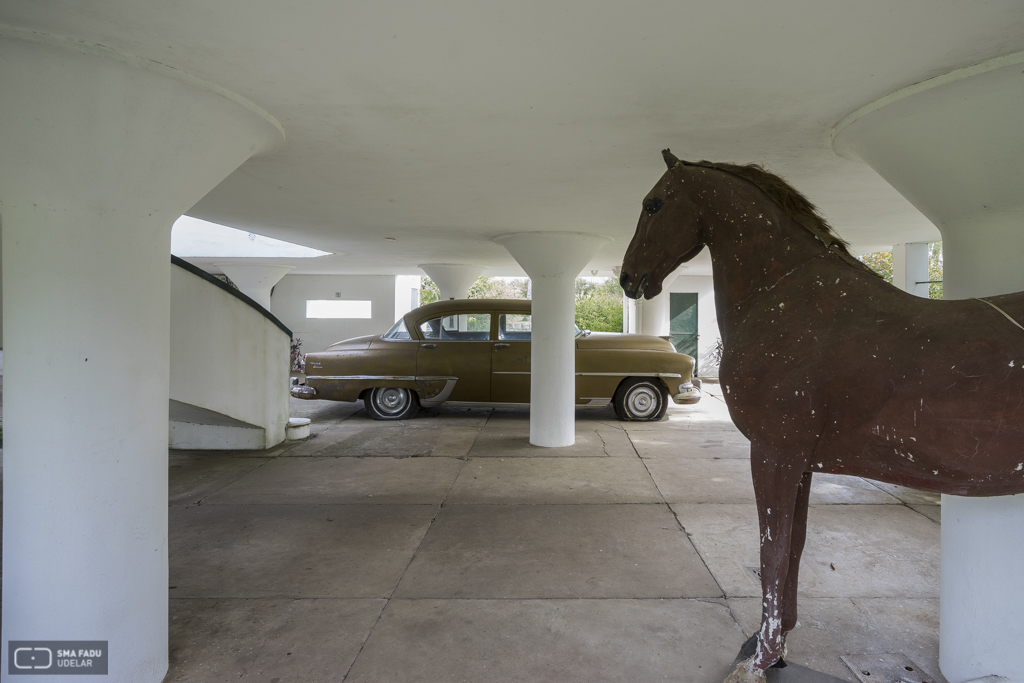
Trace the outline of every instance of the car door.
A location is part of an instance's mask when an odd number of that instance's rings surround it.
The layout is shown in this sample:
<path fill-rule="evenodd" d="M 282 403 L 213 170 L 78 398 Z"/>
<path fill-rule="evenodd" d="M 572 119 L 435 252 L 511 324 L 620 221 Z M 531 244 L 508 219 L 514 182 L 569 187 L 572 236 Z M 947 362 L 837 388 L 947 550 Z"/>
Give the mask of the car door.
<path fill-rule="evenodd" d="M 491 312 L 476 312 L 459 312 L 436 317 L 420 323 L 421 340 L 417 351 L 416 372 L 418 378 L 435 377 L 455 377 L 457 381 L 447 401 L 486 402 L 490 400 L 491 332 Z"/>
<path fill-rule="evenodd" d="M 531 345 L 532 319 L 529 312 L 498 312 L 497 338 L 492 345 L 491 366 L 491 401 L 499 403 L 519 403 L 528 404 L 530 400 Z"/>

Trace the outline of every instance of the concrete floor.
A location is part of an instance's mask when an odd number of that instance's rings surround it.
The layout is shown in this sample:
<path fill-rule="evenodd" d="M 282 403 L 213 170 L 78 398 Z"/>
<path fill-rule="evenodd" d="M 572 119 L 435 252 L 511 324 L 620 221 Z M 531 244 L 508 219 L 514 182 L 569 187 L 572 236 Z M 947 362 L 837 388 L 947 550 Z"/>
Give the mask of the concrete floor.
<path fill-rule="evenodd" d="M 358 405 L 295 401 L 292 414 L 313 418 L 313 438 L 260 453 L 170 453 L 171 681 L 588 681 L 675 681 L 719 683 L 759 619 L 757 531 L 746 440 L 733 428 L 721 398 L 711 395 L 695 407 L 674 406 L 661 423 L 619 423 L 611 410 L 578 413 L 576 446 L 546 450 L 528 445 L 528 413 L 520 411 L 434 409 L 404 423 L 374 423 Z M 840 655 L 900 652 L 938 678 L 939 510 L 937 496 L 846 478 L 816 476 L 810 530 L 802 571 L 801 622 L 789 641 L 789 660 L 848 681 L 857 680 Z"/>

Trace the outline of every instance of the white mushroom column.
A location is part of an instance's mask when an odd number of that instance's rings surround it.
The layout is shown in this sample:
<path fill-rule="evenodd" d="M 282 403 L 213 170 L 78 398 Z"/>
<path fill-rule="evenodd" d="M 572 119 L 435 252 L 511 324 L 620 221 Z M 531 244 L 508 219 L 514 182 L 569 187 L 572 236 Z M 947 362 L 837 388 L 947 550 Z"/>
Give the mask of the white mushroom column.
<path fill-rule="evenodd" d="M 834 147 L 841 155 L 864 160 L 925 214 L 941 230 L 944 247 L 944 298 L 953 299 L 988 296 L 1024 290 L 1024 82 L 1021 76 L 1024 52 L 953 72 L 896 92 L 850 115 L 834 130 Z M 942 549 L 940 667 L 950 683 L 959 683 L 995 675 L 1016 683 L 1024 681 L 1024 592 L 1021 587 L 1024 558 L 1024 495 L 989 498 L 942 497 Z"/>
<path fill-rule="evenodd" d="M 248 158 L 282 141 L 280 125 L 242 98 L 167 66 L 100 46 L 0 26 L 0 215 L 2 219 L 5 338 L 5 421 L 3 547 L 3 636 L 1 669 L 6 679 L 10 641 L 108 641 L 108 681 L 155 683 L 165 676 L 168 659 L 168 435 L 170 236 L 172 222 Z"/>
<path fill-rule="evenodd" d="M 601 248 L 611 240 L 606 237 L 583 233 L 557 232 L 527 232 L 501 236 L 495 240 L 504 246 L 526 272 L 532 281 L 532 329 L 530 443 L 538 446 L 557 447 L 573 445 L 575 438 L 575 326 L 575 278 Z"/>
<path fill-rule="evenodd" d="M 271 290 L 294 266 L 258 264 L 229 263 L 220 263 L 215 265 L 221 269 L 243 294 L 254 300 L 269 312 L 271 308 Z"/>
<path fill-rule="evenodd" d="M 423 264 L 416 266 L 424 271 L 439 288 L 441 300 L 458 299 L 466 298 L 470 289 L 484 270 L 482 266 L 455 264 Z"/>
<path fill-rule="evenodd" d="M 669 287 L 677 278 L 677 274 L 669 274 L 662 283 L 663 291 L 651 300 L 643 299 L 636 300 L 636 304 L 638 323 L 638 332 L 641 334 L 664 337 L 670 335 L 670 296 Z"/>

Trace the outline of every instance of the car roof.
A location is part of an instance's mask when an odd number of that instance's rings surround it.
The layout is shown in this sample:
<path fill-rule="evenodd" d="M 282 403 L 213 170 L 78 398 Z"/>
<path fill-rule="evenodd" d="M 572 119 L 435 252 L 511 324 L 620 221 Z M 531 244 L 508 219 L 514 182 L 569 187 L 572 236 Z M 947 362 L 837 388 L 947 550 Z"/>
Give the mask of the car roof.
<path fill-rule="evenodd" d="M 415 320 L 421 320 L 426 317 L 479 311 L 518 312 L 531 312 L 532 301 L 527 299 L 455 299 L 435 302 L 417 308 L 409 312 L 406 317 Z"/>

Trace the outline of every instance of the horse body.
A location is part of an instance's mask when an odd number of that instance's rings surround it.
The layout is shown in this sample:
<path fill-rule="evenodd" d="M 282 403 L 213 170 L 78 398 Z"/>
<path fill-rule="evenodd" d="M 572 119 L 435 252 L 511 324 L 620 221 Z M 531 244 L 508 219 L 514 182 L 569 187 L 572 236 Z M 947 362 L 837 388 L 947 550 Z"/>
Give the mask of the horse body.
<path fill-rule="evenodd" d="M 856 475 L 915 488 L 961 495 L 1001 495 L 1019 492 L 1024 484 L 1024 374 L 1018 370 L 1024 356 L 1024 333 L 981 301 L 930 301 L 898 291 L 871 275 L 823 261 L 794 274 L 792 286 L 779 286 L 749 305 L 756 308 L 731 325 L 720 376 L 736 424 L 749 439 L 790 444 L 793 458 L 799 442 L 806 451 L 806 471 Z M 1018 310 L 1024 319 L 1024 294 L 991 299 L 1005 311 Z M 800 292 L 808 287 L 827 289 L 811 306 L 799 304 Z M 1006 454 L 1016 452 L 1018 459 L 1007 462 Z"/>
<path fill-rule="evenodd" d="M 897 290 L 850 256 L 810 204 L 781 180 L 754 167 L 684 163 L 667 154 L 669 170 L 644 201 L 644 211 L 622 267 L 622 285 L 628 296 L 657 296 L 664 277 L 706 245 L 712 256 L 717 314 L 725 346 L 719 376 L 734 423 L 751 440 L 751 462 L 760 526 L 763 610 L 756 654 L 735 671 L 728 681 L 761 681 L 764 670 L 783 656 L 785 634 L 795 626 L 798 571 L 804 541 L 811 479 L 814 472 L 845 474 L 944 493 L 987 497 L 1024 491 L 1024 331 L 1006 318 L 1024 321 L 1024 293 L 964 301 L 929 301 Z"/>

